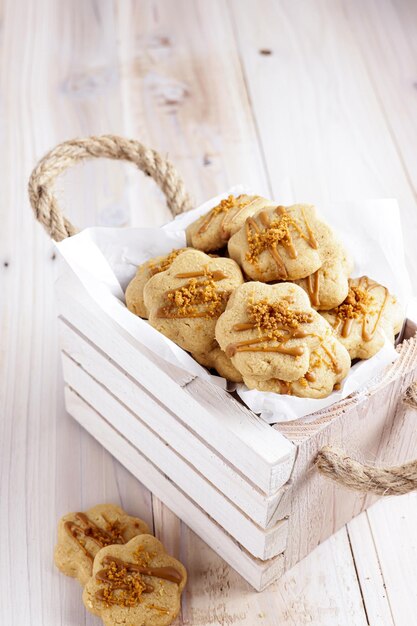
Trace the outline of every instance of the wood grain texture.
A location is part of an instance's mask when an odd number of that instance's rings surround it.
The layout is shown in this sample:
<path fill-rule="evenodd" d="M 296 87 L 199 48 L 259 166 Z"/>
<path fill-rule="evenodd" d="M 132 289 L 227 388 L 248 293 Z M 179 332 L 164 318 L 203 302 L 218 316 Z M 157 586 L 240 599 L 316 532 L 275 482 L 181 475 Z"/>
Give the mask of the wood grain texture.
<path fill-rule="evenodd" d="M 3 139 L 0 160 L 2 176 L 0 247 L 0 405 L 0 615 L 2 623 L 49 626 L 98 625 L 98 620 L 83 611 L 78 584 L 57 574 L 51 561 L 56 519 L 64 512 L 110 499 L 143 516 L 186 565 L 191 575 L 178 625 L 238 624 L 357 626 L 363 624 L 408 626 L 417 620 L 415 524 L 417 501 L 414 495 L 377 503 L 358 519 L 366 521 L 368 531 L 354 528 L 355 520 L 331 538 L 289 572 L 279 583 L 258 595 L 209 548 L 173 516 L 64 412 L 52 286 L 57 271 L 52 246 L 32 217 L 26 197 L 26 181 L 37 158 L 58 142 L 77 135 L 112 132 L 133 136 L 167 153 L 177 163 L 198 202 L 240 181 L 278 197 L 282 182 L 288 175 L 299 199 L 319 201 L 360 196 L 399 198 L 405 230 L 407 259 L 416 285 L 415 212 L 415 57 L 417 9 L 413 0 L 291 1 L 286 0 L 183 2 L 76 0 L 69 2 L 5 0 L 0 4 L 0 127 Z M 107 162 L 77 168 L 58 183 L 71 219 L 80 226 L 96 223 L 115 225 L 160 223 L 167 217 L 157 190 L 132 168 Z"/>

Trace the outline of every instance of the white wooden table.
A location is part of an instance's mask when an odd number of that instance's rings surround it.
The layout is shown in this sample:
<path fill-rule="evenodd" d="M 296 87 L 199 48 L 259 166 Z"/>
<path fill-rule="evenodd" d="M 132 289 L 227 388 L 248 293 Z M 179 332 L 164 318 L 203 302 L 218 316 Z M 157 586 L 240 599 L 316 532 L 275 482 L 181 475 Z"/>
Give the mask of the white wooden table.
<path fill-rule="evenodd" d="M 0 6 L 0 121 L 1 125 L 0 332 L 0 624 L 42 626 L 99 624 L 99 620 L 85 613 L 78 584 L 60 575 L 51 564 L 57 518 L 66 511 L 82 509 L 99 502 L 114 501 L 146 520 L 171 551 L 185 562 L 190 575 L 179 623 L 197 626 L 242 624 L 354 626 L 362 624 L 407 626 L 417 623 L 417 496 L 383 500 L 339 532 L 268 590 L 258 595 L 65 414 L 52 286 L 59 269 L 52 244 L 30 214 L 25 183 L 36 160 L 57 142 L 71 137 L 112 132 L 134 137 L 167 154 L 178 167 L 198 202 L 239 181 L 279 200 L 282 182 L 289 177 L 296 199 L 320 203 L 355 197 L 397 197 L 401 207 L 408 264 L 417 288 L 416 228 L 417 144 L 417 3 L 413 0 L 122 0 L 75 0 L 71 2 L 4 0 Z M 128 166 L 105 162 L 78 168 L 66 176 L 61 185 L 70 219 L 81 227 L 95 223 L 110 225 L 161 224 L 168 216 L 153 185 Z"/>

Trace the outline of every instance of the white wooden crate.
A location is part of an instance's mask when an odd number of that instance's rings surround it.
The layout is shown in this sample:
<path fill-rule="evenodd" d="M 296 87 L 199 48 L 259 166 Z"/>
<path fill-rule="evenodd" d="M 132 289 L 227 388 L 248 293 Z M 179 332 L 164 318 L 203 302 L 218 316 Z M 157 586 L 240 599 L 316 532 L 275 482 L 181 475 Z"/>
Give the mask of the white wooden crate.
<path fill-rule="evenodd" d="M 307 418 L 271 427 L 224 390 L 161 359 L 136 339 L 137 321 L 115 297 L 106 303 L 96 301 L 69 269 L 56 283 L 66 403 L 69 412 L 123 464 L 257 589 L 262 589 L 305 556 L 321 542 L 373 502 L 377 496 L 348 490 L 318 473 L 315 461 L 326 443 L 348 449 L 340 458 L 346 460 L 346 453 L 377 465 L 398 465 L 417 457 L 417 438 L 414 434 L 417 402 L 417 343 L 415 323 L 407 322 L 400 356 L 377 384 Z M 45 156 L 34 170 L 29 183 L 29 195 L 35 214 L 53 239 L 60 241 L 78 231 L 62 214 L 53 193 L 54 178 L 72 164 L 94 156 L 131 161 L 155 180 L 165 194 L 168 205 L 175 214 L 192 206 L 182 181 L 171 164 L 137 141 L 108 135 L 64 142 Z M 406 489 L 413 488 L 417 482 L 405 477 Z"/>
<path fill-rule="evenodd" d="M 348 491 L 325 479 L 314 469 L 313 462 L 322 446 L 329 444 L 349 445 L 349 452 L 376 463 L 398 464 L 417 455 L 417 441 L 411 434 L 414 430 L 414 407 L 401 400 L 417 376 L 417 346 L 414 339 L 405 342 L 399 359 L 381 381 L 364 395 L 349 399 L 317 414 L 312 422 L 287 423 L 277 427 L 269 426 L 225 391 L 164 362 L 133 338 L 93 300 L 74 276 L 68 273 L 56 283 L 67 410 L 125 466 L 257 589 L 262 589 L 311 551 L 318 544 L 374 501 L 376 497 Z M 411 336 L 416 330 L 410 322 L 405 333 Z"/>

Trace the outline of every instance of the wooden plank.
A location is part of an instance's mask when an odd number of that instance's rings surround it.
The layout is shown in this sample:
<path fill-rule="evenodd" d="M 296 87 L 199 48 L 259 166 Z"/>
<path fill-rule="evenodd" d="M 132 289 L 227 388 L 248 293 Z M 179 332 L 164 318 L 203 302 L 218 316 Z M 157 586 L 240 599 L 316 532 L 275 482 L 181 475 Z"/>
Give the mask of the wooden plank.
<path fill-rule="evenodd" d="M 415 111 L 417 35 L 417 8 L 415 2 L 407 0 L 382 1 L 368 0 L 362 3 L 359 12 L 357 3 L 344 0 L 343 7 L 350 28 L 359 46 L 365 67 L 374 88 L 397 154 L 397 159 L 402 165 L 411 190 L 415 195 L 417 188 L 417 166 L 414 147 L 417 141 L 417 128 Z M 407 255 L 413 286 L 417 288 L 413 233 L 417 227 L 417 215 L 414 202 L 405 197 L 401 204 Z M 395 193 L 400 193 L 400 187 Z"/>
<path fill-rule="evenodd" d="M 244 81 L 227 4 L 222 0 L 204 0 L 167 2 L 156 0 L 151 3 L 146 1 L 118 3 L 116 20 L 119 34 L 119 52 L 121 67 L 121 81 L 126 131 L 129 136 L 137 137 L 169 155 L 184 177 L 191 193 L 199 203 L 237 183 L 243 183 L 268 196 L 268 185 L 249 100 Z M 141 203 L 141 180 L 132 190 L 136 198 L 132 206 L 134 224 L 160 223 L 160 214 L 153 215 L 149 208 L 155 204 L 155 198 Z"/>
<path fill-rule="evenodd" d="M 215 567 L 220 591 L 209 584 L 213 569 L 208 548 L 190 533 L 185 542 L 187 550 L 195 555 L 190 573 L 196 581 L 196 587 L 186 588 L 183 606 L 183 624 L 214 624 L 218 625 L 235 624 L 241 626 L 365 626 L 367 622 L 355 573 L 354 564 L 345 532 L 341 530 L 312 554 L 260 594 L 247 587 L 239 577 L 225 566 L 221 568 Z"/>
<path fill-rule="evenodd" d="M 263 528 L 271 527 L 277 519 L 281 519 L 288 514 L 288 509 L 279 506 L 284 487 L 272 496 L 267 496 L 246 480 L 224 459 L 217 455 L 178 421 L 173 413 L 167 411 L 163 404 L 157 402 L 124 371 L 101 353 L 84 337 L 61 319 L 59 324 L 61 349 L 114 396 L 134 413 L 139 421 L 143 422 L 202 474 L 234 503 Z"/>
<path fill-rule="evenodd" d="M 263 603 L 266 608 L 265 622 L 278 626 L 282 624 L 305 626 L 312 624 L 323 626 L 361 626 L 382 624 L 382 622 L 368 622 L 362 599 L 361 592 L 356 575 L 354 563 L 346 531 L 342 529 L 328 539 L 269 588 L 266 593 L 270 592 L 274 610 L 268 611 L 268 605 Z M 266 621 L 269 616 L 270 621 Z"/>
<path fill-rule="evenodd" d="M 97 303 L 88 298 L 81 286 L 70 282 L 71 277 L 66 276 L 57 281 L 58 307 L 63 317 L 151 393 L 155 398 L 159 397 L 163 388 L 164 402 L 171 405 L 176 414 L 187 426 L 201 437 L 253 482 L 267 493 L 274 492 L 287 481 L 292 468 L 296 448 L 279 433 L 274 431 L 262 420 L 246 409 L 225 392 L 218 402 L 219 391 L 210 383 L 205 383 L 206 394 L 197 401 L 187 392 L 187 386 L 181 388 L 155 365 L 155 357 L 147 355 L 148 351 L 104 312 L 100 308 Z M 227 402 L 228 410 L 224 413 L 224 402 Z"/>
<path fill-rule="evenodd" d="M 404 497 L 383 499 L 367 511 L 369 525 L 382 574 L 385 584 L 385 589 L 391 609 L 394 624 L 415 624 L 417 619 L 417 594 L 414 582 L 416 567 L 416 558 L 417 546 L 415 530 L 415 523 L 417 512 L 417 504 L 416 493 Z M 414 412 L 414 421 L 417 416 Z"/>
<path fill-rule="evenodd" d="M 394 622 L 385 582 L 369 523 L 367 512 L 363 512 L 348 524 L 348 535 L 360 586 L 366 608 L 368 620 L 370 624 L 383 624 L 387 626 L 394 626 Z M 397 624 L 402 623 L 398 620 Z"/>
<path fill-rule="evenodd" d="M 217 524 L 211 519 L 150 462 L 126 439 L 117 431 L 100 415 L 71 389 L 66 386 L 65 391 L 66 406 L 72 416 L 107 449 L 111 448 L 127 469 L 133 474 L 155 494 L 164 499 L 166 505 L 179 517 L 187 520 L 187 525 L 198 534 L 205 537 L 206 543 L 222 556 L 252 585 L 258 589 L 265 587 L 282 572 L 282 560 L 280 556 L 268 561 L 257 560 L 245 550 L 235 541 Z"/>
<path fill-rule="evenodd" d="M 180 456 L 152 431 L 137 419 L 136 415 L 121 403 L 71 359 L 63 353 L 64 382 L 69 386 L 86 402 L 92 406 L 147 458 L 153 463 L 175 484 L 203 509 L 243 546 L 256 557 L 266 560 L 281 553 L 285 549 L 287 521 L 278 521 L 273 528 L 266 530 L 262 529 L 222 494 L 184 459 Z"/>

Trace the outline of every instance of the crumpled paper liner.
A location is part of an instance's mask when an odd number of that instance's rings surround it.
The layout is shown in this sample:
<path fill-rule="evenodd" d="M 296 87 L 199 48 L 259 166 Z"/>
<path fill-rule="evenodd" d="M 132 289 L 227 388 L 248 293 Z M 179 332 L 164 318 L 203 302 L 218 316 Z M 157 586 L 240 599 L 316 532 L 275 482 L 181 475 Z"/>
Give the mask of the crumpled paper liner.
<path fill-rule="evenodd" d="M 137 266 L 152 257 L 168 253 L 174 248 L 186 247 L 185 227 L 230 194 L 252 193 L 242 186 L 235 186 L 225 193 L 211 199 L 192 211 L 181 215 L 161 228 L 135 228 L 121 229 L 97 227 L 88 229 L 57 244 L 57 248 L 81 283 L 98 305 L 118 321 L 128 333 L 160 357 L 188 372 L 227 388 L 227 381 L 218 376 L 213 376 L 187 353 L 140 318 L 128 311 L 124 304 L 124 290 L 135 274 Z M 395 200 L 386 199 L 330 203 L 327 207 L 317 208 L 335 230 L 355 261 L 354 277 L 366 274 L 385 285 L 405 304 L 410 299 L 410 282 L 405 263 L 399 209 Z M 244 385 L 237 385 L 236 390 L 245 404 L 269 423 L 275 423 L 303 417 L 329 406 L 353 393 L 358 392 L 399 356 L 388 340 L 382 350 L 372 358 L 354 365 L 339 390 L 324 399 L 307 399 L 247 389 Z"/>

